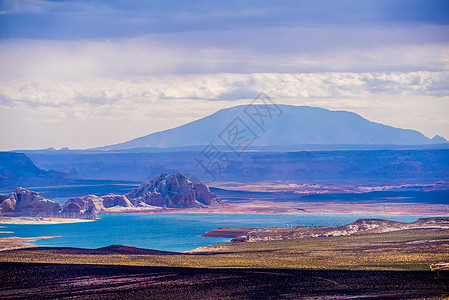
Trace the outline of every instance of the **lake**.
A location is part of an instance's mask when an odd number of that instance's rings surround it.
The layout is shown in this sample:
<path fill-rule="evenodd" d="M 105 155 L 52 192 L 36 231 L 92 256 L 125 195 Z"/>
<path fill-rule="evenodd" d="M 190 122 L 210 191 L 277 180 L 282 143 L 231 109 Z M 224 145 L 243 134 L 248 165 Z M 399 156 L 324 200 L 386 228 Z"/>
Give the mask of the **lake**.
<path fill-rule="evenodd" d="M 114 244 L 119 244 L 157 250 L 176 251 L 186 251 L 215 243 L 227 242 L 231 239 L 224 238 L 200 237 L 204 232 L 220 227 L 279 227 L 303 225 L 309 226 L 330 225 L 340 225 L 350 223 L 360 218 L 378 218 L 406 222 L 411 222 L 423 216 L 384 215 L 364 214 L 237 214 L 210 214 L 202 213 L 198 214 L 184 213 L 165 213 L 161 214 L 106 214 L 100 215 L 100 219 L 92 222 L 48 225 L 9 225 L 5 224 L 1 226 L 0 232 L 12 231 L 14 233 L 0 233 L 0 237 L 15 236 L 22 237 L 59 236 L 55 238 L 38 240 L 35 244 L 39 245 L 69 247 L 94 248 L 102 247 Z"/>

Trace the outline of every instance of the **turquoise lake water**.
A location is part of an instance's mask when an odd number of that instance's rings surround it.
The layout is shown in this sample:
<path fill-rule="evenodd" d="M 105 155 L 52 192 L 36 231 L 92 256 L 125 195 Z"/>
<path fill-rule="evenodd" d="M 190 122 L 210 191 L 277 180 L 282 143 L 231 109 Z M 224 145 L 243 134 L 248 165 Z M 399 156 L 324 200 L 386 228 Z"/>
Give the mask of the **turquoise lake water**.
<path fill-rule="evenodd" d="M 92 222 L 80 223 L 45 225 L 1 225 L 0 232 L 12 231 L 12 233 L 0 233 L 0 237 L 15 236 L 21 237 L 60 236 L 55 238 L 38 240 L 35 244 L 50 246 L 93 248 L 103 247 L 114 244 L 119 244 L 151 249 L 173 251 L 187 251 L 199 247 L 217 243 L 230 241 L 230 239 L 222 238 L 200 237 L 204 232 L 220 227 L 279 227 L 303 225 L 309 226 L 328 225 L 340 225 L 350 223 L 360 218 L 378 218 L 406 222 L 411 222 L 423 216 L 400 216 L 369 214 L 280 214 L 276 215 L 260 214 L 200 214 L 167 213 L 163 214 L 112 214 L 100 215 L 100 219 Z"/>

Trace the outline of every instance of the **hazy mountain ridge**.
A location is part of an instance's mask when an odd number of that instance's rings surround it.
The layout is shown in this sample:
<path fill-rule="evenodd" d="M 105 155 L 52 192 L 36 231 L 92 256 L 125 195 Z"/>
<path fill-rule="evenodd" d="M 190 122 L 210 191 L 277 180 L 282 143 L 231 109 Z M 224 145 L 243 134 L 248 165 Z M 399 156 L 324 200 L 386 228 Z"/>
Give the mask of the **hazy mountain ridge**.
<path fill-rule="evenodd" d="M 340 182 L 364 184 L 368 182 L 396 183 L 415 183 L 419 181 L 429 182 L 446 181 L 449 177 L 449 150 L 393 150 L 347 151 L 306 151 L 284 152 L 244 152 L 238 157 L 232 153 L 227 154 L 235 160 L 226 171 L 221 173 L 220 180 L 242 182 L 283 180 L 303 182 L 313 182 L 320 181 L 334 184 Z M 204 174 L 204 170 L 197 166 L 193 158 L 199 156 L 200 151 L 171 152 L 163 153 L 118 153 L 108 151 L 87 154 L 79 153 L 56 154 L 29 153 L 30 158 L 42 169 L 53 169 L 66 172 L 74 168 L 81 178 L 116 180 L 131 180 L 139 182 L 148 180 L 162 173 L 173 173 L 178 171 L 188 174 L 193 174 L 203 181 L 211 180 L 210 176 Z"/>
<path fill-rule="evenodd" d="M 63 181 L 69 177 L 67 173 L 56 171 L 52 169 L 49 171 L 43 169 L 36 166 L 28 156 L 22 153 L 6 152 L 0 152 L 0 187 L 16 186 L 34 184 L 39 184 L 51 181 L 54 182 Z"/>
<path fill-rule="evenodd" d="M 447 143 L 445 139 L 439 136 L 429 139 L 421 133 L 415 130 L 398 128 L 370 121 L 353 112 L 343 111 L 333 111 L 317 107 L 282 105 L 264 105 L 250 106 L 242 105 L 220 110 L 213 114 L 203 118 L 178 127 L 140 137 L 123 143 L 97 148 L 101 150 L 115 150 L 148 147 L 159 147 L 163 148 L 196 146 L 201 145 L 207 145 L 212 142 L 216 145 L 226 145 L 220 134 L 239 117 L 256 136 L 250 147 L 289 147 L 299 145 L 315 144 L 330 145 L 334 144 L 343 145 L 351 144 L 358 145 L 374 145 L 378 144 L 387 145 L 416 145 L 440 143 Z M 262 120 L 257 114 L 251 114 L 252 118 L 243 111 L 248 107 L 253 108 L 265 115 Z M 262 121 L 264 126 L 259 126 Z M 271 109 L 269 113 L 266 108 Z"/>

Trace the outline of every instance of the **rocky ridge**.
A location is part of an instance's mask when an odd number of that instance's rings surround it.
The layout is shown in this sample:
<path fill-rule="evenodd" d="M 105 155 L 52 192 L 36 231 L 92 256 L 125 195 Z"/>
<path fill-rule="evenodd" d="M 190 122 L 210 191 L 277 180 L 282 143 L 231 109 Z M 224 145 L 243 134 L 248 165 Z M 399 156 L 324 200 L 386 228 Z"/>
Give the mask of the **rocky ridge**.
<path fill-rule="evenodd" d="M 59 203 L 45 199 L 36 192 L 27 190 L 23 188 L 17 188 L 14 192 L 7 195 L 0 194 L 0 215 L 13 217 L 22 216 L 40 217 L 63 218 L 71 218 L 94 219 L 98 218 L 98 213 L 111 211 L 118 212 L 128 209 L 139 208 L 158 209 L 167 208 L 203 207 L 210 205 L 219 203 L 219 200 L 215 194 L 211 192 L 207 186 L 201 183 L 193 183 L 184 175 L 180 173 L 176 173 L 171 175 L 163 174 L 141 185 L 125 195 L 109 194 L 101 197 L 92 195 L 70 198 L 62 207 Z"/>
<path fill-rule="evenodd" d="M 41 186 L 64 182 L 68 179 L 69 174 L 52 170 L 48 171 L 40 168 L 35 165 L 28 156 L 22 153 L 8 152 L 0 152 L 0 186 L 3 189 L 20 186 L 33 186 L 37 185 Z"/>
<path fill-rule="evenodd" d="M 158 176 L 134 189 L 129 193 L 125 195 L 128 199 L 130 199 L 134 206 L 148 205 L 172 207 L 202 207 L 213 204 L 220 203 L 216 195 L 210 191 L 208 187 L 201 183 L 193 183 L 184 175 L 180 173 L 176 173 L 171 175 L 165 174 Z"/>
<path fill-rule="evenodd" d="M 376 233 L 380 233 L 399 230 L 425 228 L 449 228 L 449 217 L 437 217 L 435 218 L 421 218 L 411 223 L 407 223 L 378 219 L 359 219 L 352 223 L 339 226 L 317 227 L 308 227 L 302 226 L 282 228 L 257 228 L 249 229 L 247 233 L 233 239 L 232 242 L 250 242 L 274 240 L 283 240 L 307 238 L 318 237 L 341 236 Z"/>

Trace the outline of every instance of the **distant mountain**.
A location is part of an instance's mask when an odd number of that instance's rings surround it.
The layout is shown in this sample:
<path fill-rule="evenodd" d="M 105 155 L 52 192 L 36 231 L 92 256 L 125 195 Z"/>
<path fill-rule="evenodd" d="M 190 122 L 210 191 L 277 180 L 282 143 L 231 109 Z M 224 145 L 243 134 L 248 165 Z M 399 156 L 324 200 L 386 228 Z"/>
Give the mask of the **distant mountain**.
<path fill-rule="evenodd" d="M 445 139 L 439 136 L 430 139 L 419 132 L 414 130 L 397 128 L 370 121 L 353 112 L 341 111 L 332 111 L 316 107 L 281 105 L 253 105 L 251 106 L 238 106 L 221 110 L 209 116 L 175 128 L 151 134 L 119 144 L 98 148 L 102 150 L 115 150 L 148 147 L 156 147 L 165 148 L 207 145 L 212 142 L 216 145 L 229 145 L 233 147 L 239 144 L 242 148 L 259 147 L 287 147 L 303 145 L 415 145 L 446 143 Z M 234 133 L 241 132 L 244 131 L 243 136 L 236 140 Z"/>
<path fill-rule="evenodd" d="M 53 170 L 47 171 L 39 168 L 32 162 L 28 156 L 22 153 L 8 152 L 0 152 L 0 188 L 7 187 L 27 186 L 35 184 L 40 184 L 48 182 L 52 183 L 67 179 L 67 174 Z"/>
<path fill-rule="evenodd" d="M 448 141 L 444 138 L 438 135 L 435 135 L 431 140 L 431 142 L 436 144 L 443 143 L 447 143 Z"/>
<path fill-rule="evenodd" d="M 24 154 L 20 153 L 8 152 L 0 152 L 0 180 L 5 180 L 22 177 L 41 177 L 47 175 L 47 171 L 40 169 Z"/>

